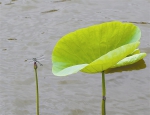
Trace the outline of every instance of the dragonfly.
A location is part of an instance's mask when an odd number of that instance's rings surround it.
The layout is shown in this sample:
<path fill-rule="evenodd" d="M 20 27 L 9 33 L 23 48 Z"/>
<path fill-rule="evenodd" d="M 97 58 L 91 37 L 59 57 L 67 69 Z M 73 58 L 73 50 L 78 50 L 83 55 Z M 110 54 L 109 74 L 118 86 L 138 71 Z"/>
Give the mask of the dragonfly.
<path fill-rule="evenodd" d="M 44 65 L 39 62 L 40 60 L 44 60 L 44 55 L 41 55 L 40 57 L 29 59 L 24 60 L 27 61 L 30 63 L 32 62 L 37 63 L 41 66 L 42 66 Z"/>
<path fill-rule="evenodd" d="M 40 65 L 41 66 L 42 66 L 44 65 L 40 63 L 37 59 L 38 58 L 33 58 L 34 63 L 38 62 Z"/>

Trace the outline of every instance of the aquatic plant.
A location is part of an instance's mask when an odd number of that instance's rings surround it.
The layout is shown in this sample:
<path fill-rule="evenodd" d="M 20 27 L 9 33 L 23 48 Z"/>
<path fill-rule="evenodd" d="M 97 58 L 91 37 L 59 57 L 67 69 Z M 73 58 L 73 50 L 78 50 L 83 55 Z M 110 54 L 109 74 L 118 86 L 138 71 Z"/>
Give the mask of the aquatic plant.
<path fill-rule="evenodd" d="M 35 74 L 36 90 L 36 115 L 39 115 L 39 94 L 38 81 L 37 68 L 38 68 L 37 63 L 41 64 L 40 65 L 40 66 L 44 66 L 37 60 L 44 58 L 42 57 L 38 58 L 40 59 L 36 58 L 32 58 L 32 60 L 30 59 L 24 60 L 27 61 L 34 62 L 34 68 L 33 66 Z"/>
<path fill-rule="evenodd" d="M 87 73 L 102 73 L 102 115 L 106 115 L 105 105 L 106 97 L 105 79 L 105 75 L 104 71 L 110 68 L 114 68 L 126 65 L 132 64 L 140 60 L 146 56 L 146 53 L 140 53 L 139 49 L 135 49 L 139 46 L 140 42 L 139 42 L 141 35 L 140 29 L 138 27 L 131 23 L 124 23 L 117 21 L 111 21 L 113 22 L 108 22 L 80 29 L 70 33 L 64 36 L 58 41 L 53 50 L 52 55 L 52 65 L 53 63 L 52 71 L 54 75 L 59 76 L 66 76 L 75 73 L 79 71 Z"/>
<path fill-rule="evenodd" d="M 34 63 L 34 67 L 35 73 L 36 87 L 36 115 L 39 115 L 39 93 L 38 86 L 38 82 L 37 69 L 38 66 L 37 65 L 35 61 Z"/>

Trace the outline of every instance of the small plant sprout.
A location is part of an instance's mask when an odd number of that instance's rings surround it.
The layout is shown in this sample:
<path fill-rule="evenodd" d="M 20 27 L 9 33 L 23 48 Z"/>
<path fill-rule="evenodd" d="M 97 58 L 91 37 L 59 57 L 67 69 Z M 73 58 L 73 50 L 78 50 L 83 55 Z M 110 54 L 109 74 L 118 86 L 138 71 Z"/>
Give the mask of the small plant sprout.
<path fill-rule="evenodd" d="M 105 103 L 106 99 L 105 77 L 105 70 L 109 69 L 110 68 L 114 68 L 127 65 L 132 64 L 142 59 L 146 56 L 146 53 L 140 53 L 139 49 L 137 49 L 140 43 L 139 41 L 141 36 L 141 32 L 139 28 L 133 24 L 131 23 L 124 23 L 117 21 L 111 21 L 113 22 L 108 22 L 91 26 L 89 27 L 80 29 L 70 33 L 62 37 L 56 44 L 53 50 L 52 55 L 52 65 L 53 63 L 52 71 L 54 75 L 59 76 L 66 76 L 75 73 L 79 71 L 92 74 L 95 73 L 102 73 L 102 112 L 101 110 L 102 115 L 106 115 Z"/>

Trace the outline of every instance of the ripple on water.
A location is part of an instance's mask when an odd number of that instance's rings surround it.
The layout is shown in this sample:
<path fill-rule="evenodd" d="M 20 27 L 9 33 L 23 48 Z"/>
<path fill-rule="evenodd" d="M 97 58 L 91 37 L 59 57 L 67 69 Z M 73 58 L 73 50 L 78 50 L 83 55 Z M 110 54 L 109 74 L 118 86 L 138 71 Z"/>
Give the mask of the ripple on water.
<path fill-rule="evenodd" d="M 88 0 L 51 0 L 53 1 L 45 0 L 46 1 L 38 0 L 14 0 L 10 1 L 6 0 L 4 1 L 0 1 L 0 6 L 2 10 L 1 15 L 0 40 L 1 38 L 0 53 L 0 113 L 3 115 L 35 115 L 35 83 L 33 65 L 27 63 L 23 60 L 44 55 L 46 59 L 42 61 L 43 67 L 38 67 L 40 100 L 40 112 L 44 115 L 100 115 L 101 91 L 101 74 L 91 74 L 79 73 L 66 77 L 57 77 L 52 74 L 51 69 L 52 68 L 51 55 L 53 48 L 58 40 L 64 35 L 70 32 L 80 28 L 107 21 L 116 20 L 120 20 L 126 22 L 132 22 L 140 27 L 142 34 L 140 48 L 141 52 L 146 52 L 147 56 L 142 60 L 135 64 L 129 66 L 108 70 L 106 74 L 107 102 L 107 114 L 114 115 L 148 115 L 150 112 L 149 102 L 150 96 L 149 91 L 150 57 L 149 26 L 149 16 L 146 11 L 149 11 L 150 3 L 148 0 L 143 1 L 137 0 L 131 0 L 130 3 L 125 0 L 117 1 L 119 2 L 110 1 Z"/>

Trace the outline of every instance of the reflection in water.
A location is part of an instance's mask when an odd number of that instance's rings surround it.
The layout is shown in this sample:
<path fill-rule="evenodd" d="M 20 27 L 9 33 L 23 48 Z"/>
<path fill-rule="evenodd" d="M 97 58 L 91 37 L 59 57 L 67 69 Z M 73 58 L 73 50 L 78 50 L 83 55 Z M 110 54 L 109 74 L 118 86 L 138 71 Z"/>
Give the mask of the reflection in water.
<path fill-rule="evenodd" d="M 146 47 L 144 48 L 140 48 L 141 51 L 146 53 L 149 54 L 150 54 L 150 47 Z"/>

